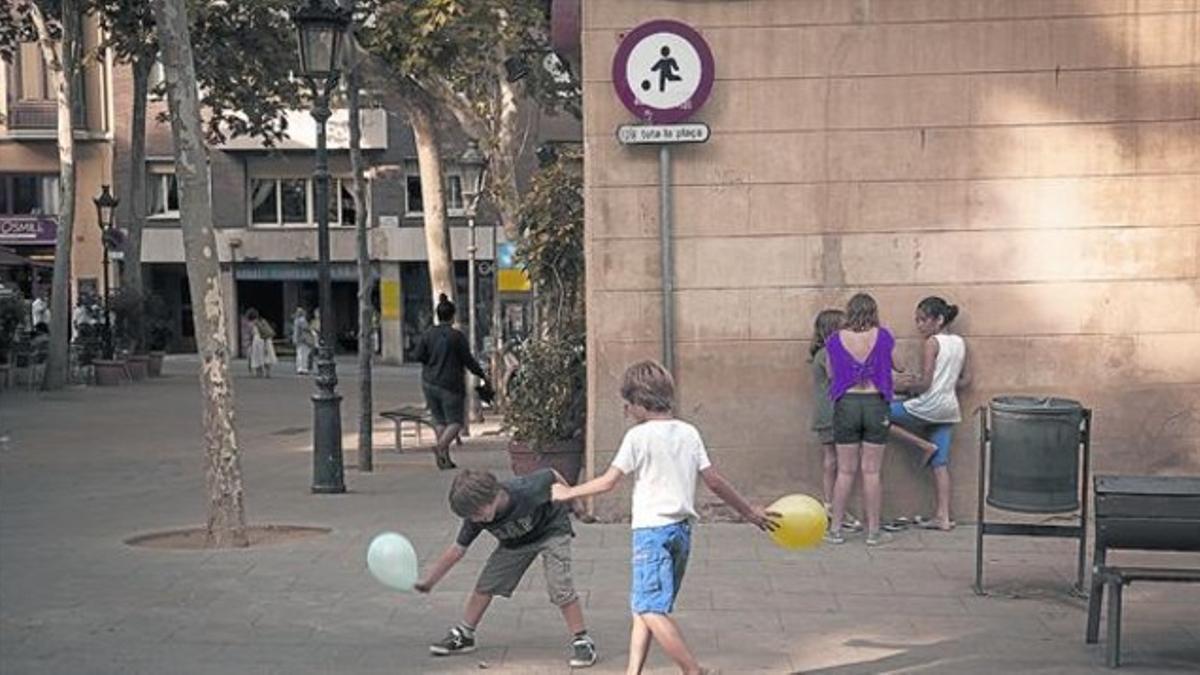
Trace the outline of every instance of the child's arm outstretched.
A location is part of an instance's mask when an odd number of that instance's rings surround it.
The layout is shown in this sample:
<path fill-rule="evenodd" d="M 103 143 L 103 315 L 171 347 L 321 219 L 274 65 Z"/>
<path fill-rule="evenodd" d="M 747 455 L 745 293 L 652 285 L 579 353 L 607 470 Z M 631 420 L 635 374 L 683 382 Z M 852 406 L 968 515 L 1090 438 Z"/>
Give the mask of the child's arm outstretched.
<path fill-rule="evenodd" d="M 455 543 L 449 546 L 426 573 L 425 577 L 417 581 L 412 588 L 421 593 L 428 593 L 449 571 L 455 565 L 464 557 L 467 549 L 459 544 Z"/>
<path fill-rule="evenodd" d="M 732 507 L 746 520 L 760 529 L 766 531 L 772 531 L 779 526 L 775 520 L 780 514 L 765 511 L 762 507 L 753 506 L 747 502 L 729 482 L 719 473 L 715 467 L 711 465 L 701 471 L 700 474 L 706 486 L 727 504 Z"/>
<path fill-rule="evenodd" d="M 564 481 L 555 483 L 551 488 L 552 500 L 556 502 L 568 501 L 574 499 L 582 498 L 609 492 L 617 486 L 624 475 L 620 470 L 611 466 L 604 474 L 589 481 L 573 487 L 567 485 Z"/>

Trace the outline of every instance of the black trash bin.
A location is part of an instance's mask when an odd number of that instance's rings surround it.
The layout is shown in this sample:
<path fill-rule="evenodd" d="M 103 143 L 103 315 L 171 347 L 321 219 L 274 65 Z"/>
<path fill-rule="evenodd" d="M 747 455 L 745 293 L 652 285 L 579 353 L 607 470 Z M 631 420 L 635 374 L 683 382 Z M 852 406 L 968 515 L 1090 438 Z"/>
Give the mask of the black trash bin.
<path fill-rule="evenodd" d="M 989 405 L 991 420 L 991 455 L 987 499 L 989 505 L 1006 510 L 1029 513 L 1056 513 L 1073 511 L 1079 508 L 1080 445 L 1082 436 L 1084 408 L 1078 401 L 1063 398 L 1022 396 L 1003 396 L 992 399 Z"/>

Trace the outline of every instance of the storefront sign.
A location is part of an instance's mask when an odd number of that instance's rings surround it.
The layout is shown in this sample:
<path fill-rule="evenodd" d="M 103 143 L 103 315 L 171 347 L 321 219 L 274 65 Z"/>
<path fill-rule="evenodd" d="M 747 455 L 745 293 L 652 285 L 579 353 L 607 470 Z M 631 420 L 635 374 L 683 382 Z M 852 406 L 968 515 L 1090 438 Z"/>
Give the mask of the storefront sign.
<path fill-rule="evenodd" d="M 533 288 L 526 272 L 515 260 L 516 245 L 512 242 L 502 242 L 497 245 L 497 291 L 502 292 L 528 292 Z"/>
<path fill-rule="evenodd" d="M 0 215 L 0 245 L 55 245 L 57 232 L 57 221 L 50 216 L 6 216 Z"/>
<path fill-rule="evenodd" d="M 382 279 L 380 283 L 381 318 L 387 320 L 397 320 L 401 318 L 402 297 L 400 281 L 391 279 Z"/>
<path fill-rule="evenodd" d="M 652 124 L 673 124 L 683 120 L 701 108 L 707 99 L 713 86 L 715 66 L 711 50 L 701 35 L 688 25 L 672 20 L 654 20 L 639 25 L 624 36 L 615 54 L 612 66 L 612 79 L 619 99 L 638 118 Z"/>

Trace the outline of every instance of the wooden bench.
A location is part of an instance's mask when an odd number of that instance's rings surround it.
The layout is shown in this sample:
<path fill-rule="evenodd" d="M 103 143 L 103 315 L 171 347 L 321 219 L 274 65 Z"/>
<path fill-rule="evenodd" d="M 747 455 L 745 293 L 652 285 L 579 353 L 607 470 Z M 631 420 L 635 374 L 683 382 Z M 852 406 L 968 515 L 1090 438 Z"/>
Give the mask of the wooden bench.
<path fill-rule="evenodd" d="M 1085 638 L 1087 643 L 1098 642 L 1099 623 L 1104 590 L 1108 592 L 1106 663 L 1111 669 L 1120 666 L 1122 587 L 1133 582 L 1200 583 L 1200 568 L 1177 568 L 1109 565 L 1106 560 L 1109 549 L 1169 551 L 1200 551 L 1200 477 L 1185 477 L 1095 476 L 1095 554 Z"/>
<path fill-rule="evenodd" d="M 426 408 L 419 406 L 402 406 L 398 408 L 381 412 L 380 416 L 394 423 L 394 444 L 396 452 L 403 452 L 402 443 L 402 432 L 404 423 L 413 423 L 418 444 L 422 444 L 422 426 L 428 427 L 434 435 L 435 442 L 437 433 L 433 419 Z M 460 434 L 455 441 L 458 446 L 462 446 L 462 438 Z"/>

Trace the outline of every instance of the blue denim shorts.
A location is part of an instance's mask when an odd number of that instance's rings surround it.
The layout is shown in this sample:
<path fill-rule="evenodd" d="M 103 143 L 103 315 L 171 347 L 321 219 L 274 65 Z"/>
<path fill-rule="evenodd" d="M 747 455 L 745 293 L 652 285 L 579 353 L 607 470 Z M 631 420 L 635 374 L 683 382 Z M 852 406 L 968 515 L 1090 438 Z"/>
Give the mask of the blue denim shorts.
<path fill-rule="evenodd" d="M 689 557 L 691 541 L 691 526 L 688 520 L 664 526 L 634 529 L 632 533 L 632 552 L 631 609 L 634 614 L 669 614 L 672 610 L 681 585 Z"/>
<path fill-rule="evenodd" d="M 949 465 L 949 454 L 954 424 L 950 423 L 941 424 L 937 423 L 931 423 L 916 417 L 907 411 L 901 401 L 893 401 L 891 405 L 890 416 L 891 422 L 926 438 L 937 446 L 937 450 L 928 463 L 933 467 L 940 467 Z"/>

